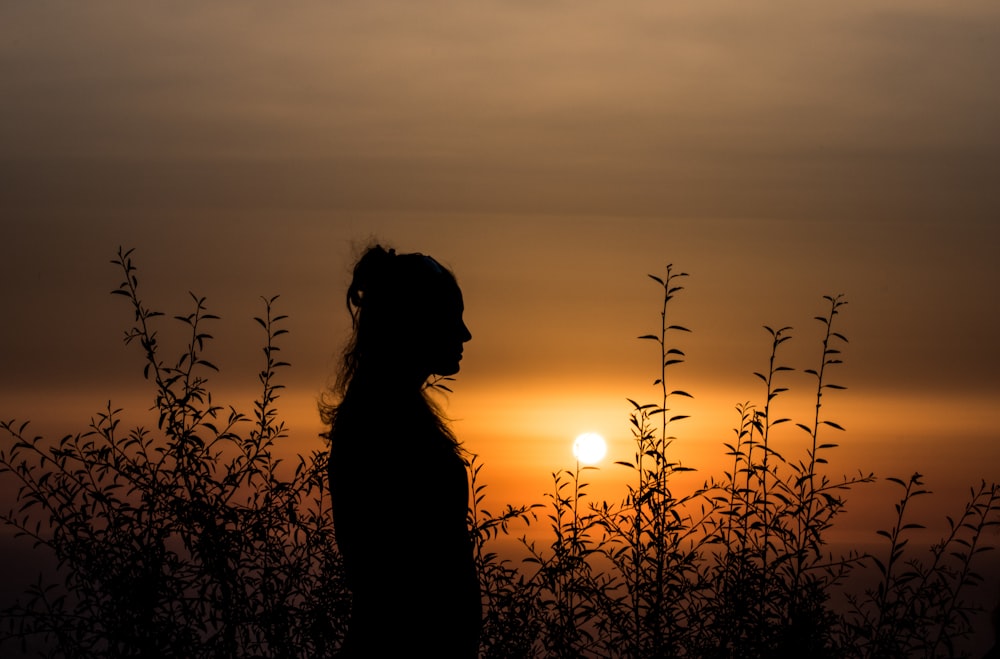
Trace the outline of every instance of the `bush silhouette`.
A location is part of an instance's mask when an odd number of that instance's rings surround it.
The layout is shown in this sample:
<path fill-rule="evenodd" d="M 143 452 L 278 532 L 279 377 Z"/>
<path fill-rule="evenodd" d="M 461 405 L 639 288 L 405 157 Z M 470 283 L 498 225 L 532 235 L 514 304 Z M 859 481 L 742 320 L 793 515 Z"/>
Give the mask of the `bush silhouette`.
<path fill-rule="evenodd" d="M 13 441 L 0 451 L 0 469 L 20 481 L 17 508 L 2 515 L 5 522 L 50 551 L 59 564 L 57 573 L 31 590 L 23 603 L 6 612 L 7 636 L 43 642 L 53 656 L 164 657 L 323 656 L 339 639 L 348 601 L 340 580 L 325 485 L 325 454 L 317 452 L 286 468 L 271 452 L 286 433 L 275 406 L 281 387 L 275 376 L 286 364 L 278 359 L 281 315 L 274 315 L 274 298 L 264 300 L 265 315 L 258 318 L 265 340 L 259 392 L 250 415 L 214 403 L 205 375 L 216 368 L 203 354 L 211 337 L 205 326 L 217 318 L 206 312 L 203 299 L 193 296 L 193 312 L 177 317 L 188 337 L 187 346 L 173 363 L 164 360 L 155 327 L 162 314 L 142 304 L 130 251 L 119 251 L 116 261 L 125 277 L 114 293 L 125 297 L 134 308 L 134 324 L 126 333 L 126 343 L 137 344 L 145 355 L 144 377 L 155 389 L 156 428 L 121 429 L 120 411 L 110 406 L 94 418 L 88 431 L 52 443 L 27 435 L 28 425 L 5 422 L 0 426 Z"/>
<path fill-rule="evenodd" d="M 818 360 L 804 372 L 814 379 L 814 414 L 801 422 L 778 416 L 776 401 L 788 391 L 783 347 L 792 337 L 791 328 L 765 328 L 771 347 L 761 379 L 761 400 L 737 405 L 734 438 L 723 445 L 732 467 L 689 493 L 674 487 L 676 474 L 692 470 L 673 458 L 674 434 L 686 418 L 675 405 L 690 394 L 673 385 L 672 368 L 686 357 L 673 340 L 689 331 L 669 318 L 684 275 L 668 267 L 664 276 L 649 275 L 662 292 L 660 328 L 639 338 L 659 346 L 658 401 L 632 403 L 633 458 L 619 463 L 628 491 L 622 501 L 590 501 L 585 467 L 555 472 L 544 503 L 488 511 L 482 464 L 473 457 L 470 468 L 473 496 L 469 516 L 484 599 L 483 657 L 958 657 L 976 612 L 964 595 L 982 581 L 975 566 L 989 547 L 984 532 L 1000 522 L 1000 488 L 994 483 L 980 483 L 939 543 L 922 552 L 909 545 L 910 532 L 923 527 L 910 518 L 910 502 L 927 494 L 920 475 L 888 479 L 900 488 L 893 527 L 875 532 L 885 542 L 884 554 L 830 555 L 826 540 L 850 489 L 874 481 L 872 473 L 832 479 L 823 470 L 842 427 L 826 414 L 825 399 L 842 388 L 832 379 L 847 341 L 835 324 L 846 303 L 842 296 L 826 296 Z M 157 337 L 163 314 L 144 306 L 131 253 L 120 249 L 114 262 L 125 276 L 117 290 L 135 312 L 125 340 L 145 355 L 144 377 L 155 392 L 156 427 L 122 429 L 122 412 L 108 405 L 84 432 L 52 442 L 29 434 L 28 423 L 0 422 L 6 441 L 0 451 L 0 474 L 17 483 L 16 503 L 1 519 L 54 558 L 58 566 L 4 613 L 0 651 L 28 645 L 47 657 L 310 657 L 336 654 L 349 613 L 350 599 L 342 578 L 324 481 L 326 454 L 320 450 L 286 465 L 273 455 L 286 430 L 278 414 L 281 323 L 272 297 L 257 320 L 265 337 L 258 394 L 249 414 L 213 401 L 207 378 L 216 367 L 205 357 L 213 317 L 202 299 L 192 295 L 193 312 L 174 318 L 188 339 L 178 358 L 167 362 Z M 523 556 L 502 555 L 493 544 L 539 522 L 548 524 L 548 544 L 520 537 Z M 774 432 L 781 427 L 796 428 L 803 440 L 799 456 L 783 455 L 774 448 Z M 865 581 L 874 585 L 855 593 L 849 584 Z"/>

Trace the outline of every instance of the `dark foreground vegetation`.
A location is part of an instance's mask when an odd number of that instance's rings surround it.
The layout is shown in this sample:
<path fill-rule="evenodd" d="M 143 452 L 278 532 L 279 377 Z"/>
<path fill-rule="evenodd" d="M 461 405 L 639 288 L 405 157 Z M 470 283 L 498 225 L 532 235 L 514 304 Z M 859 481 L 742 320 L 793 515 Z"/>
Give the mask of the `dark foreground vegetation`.
<path fill-rule="evenodd" d="M 770 352 L 760 373 L 762 400 L 738 406 L 736 432 L 724 448 L 732 467 L 694 491 L 676 492 L 674 475 L 689 469 L 672 458 L 673 431 L 684 418 L 675 405 L 688 394 L 672 384 L 670 368 L 684 359 L 673 338 L 687 331 L 668 316 L 684 275 L 668 267 L 664 277 L 651 276 L 662 292 L 661 327 L 642 339 L 659 344 L 658 401 L 632 404 L 633 460 L 621 463 L 628 494 L 619 502 L 589 502 L 584 470 L 557 472 L 546 503 L 487 512 L 481 465 L 472 459 L 473 504 L 471 512 L 486 615 L 481 654 L 490 657 L 960 657 L 977 612 L 967 596 L 983 581 L 977 572 L 989 528 L 1000 524 L 1000 486 L 989 482 L 974 487 L 964 508 L 948 519 L 946 536 L 928 549 L 908 544 L 913 532 L 923 527 L 908 513 L 913 499 L 927 495 L 919 475 L 898 480 L 895 523 L 878 531 L 884 547 L 877 554 L 831 555 L 826 540 L 850 490 L 875 480 L 870 474 L 832 479 L 824 467 L 842 428 L 825 413 L 824 400 L 841 388 L 833 379 L 846 339 L 836 328 L 845 301 L 839 296 L 824 297 L 823 338 L 808 374 L 812 378 L 815 414 L 800 420 L 778 417 L 774 401 L 787 392 L 782 346 L 791 338 L 790 328 L 768 329 Z M 214 401 L 206 377 L 217 368 L 204 357 L 212 320 L 201 298 L 193 297 L 193 311 L 176 318 L 188 344 L 172 362 L 162 354 L 158 334 L 162 314 L 144 306 L 130 252 L 120 251 L 115 261 L 125 277 L 117 291 L 135 311 L 125 340 L 145 354 L 144 376 L 154 391 L 156 416 L 152 427 L 122 428 L 122 412 L 110 406 L 94 417 L 88 430 L 53 442 L 30 434 L 27 422 L 1 421 L 0 475 L 17 489 L 16 501 L 0 518 L 58 565 L 2 614 L 0 652 L 59 657 L 324 657 L 338 649 L 349 610 L 330 519 L 322 450 L 285 465 L 274 454 L 286 432 L 278 412 L 281 321 L 268 298 L 259 322 L 264 343 L 258 395 L 249 414 Z M 549 531 L 545 543 L 522 541 L 524 560 L 498 555 L 497 538 L 520 534 L 524 524 L 544 525 Z M 774 450 L 774 429 L 787 424 L 803 439 L 796 456 Z"/>

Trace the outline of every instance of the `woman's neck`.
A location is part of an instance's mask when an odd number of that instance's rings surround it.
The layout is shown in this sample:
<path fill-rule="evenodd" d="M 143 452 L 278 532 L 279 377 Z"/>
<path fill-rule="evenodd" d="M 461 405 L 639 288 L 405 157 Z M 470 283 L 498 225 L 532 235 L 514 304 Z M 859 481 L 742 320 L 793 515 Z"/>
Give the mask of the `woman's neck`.
<path fill-rule="evenodd" d="M 391 397 L 408 397 L 414 395 L 420 395 L 429 376 L 418 373 L 401 371 L 397 369 L 373 369 L 358 370 L 353 379 L 349 389 L 357 387 L 361 390 Z"/>

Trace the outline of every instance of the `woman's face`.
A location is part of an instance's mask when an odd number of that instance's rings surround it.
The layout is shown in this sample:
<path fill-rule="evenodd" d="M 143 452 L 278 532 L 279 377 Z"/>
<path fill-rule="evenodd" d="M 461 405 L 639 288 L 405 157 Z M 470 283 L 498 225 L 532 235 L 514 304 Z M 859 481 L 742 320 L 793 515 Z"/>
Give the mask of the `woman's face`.
<path fill-rule="evenodd" d="M 464 305 L 461 293 L 457 285 L 452 289 L 443 292 L 436 304 L 430 305 L 429 313 L 424 320 L 421 345 L 416 351 L 421 355 L 422 366 L 428 375 L 452 376 L 459 371 L 463 352 L 463 344 L 471 339 L 471 334 L 463 319 Z"/>

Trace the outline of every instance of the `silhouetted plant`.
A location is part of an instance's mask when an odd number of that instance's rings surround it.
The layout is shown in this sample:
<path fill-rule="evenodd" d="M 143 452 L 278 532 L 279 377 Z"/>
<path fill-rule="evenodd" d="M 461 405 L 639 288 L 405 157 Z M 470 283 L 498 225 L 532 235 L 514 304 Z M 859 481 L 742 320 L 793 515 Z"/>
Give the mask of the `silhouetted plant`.
<path fill-rule="evenodd" d="M 537 519 L 534 510 L 542 504 L 516 507 L 509 505 L 497 516 L 483 508 L 486 485 L 478 480 L 483 465 L 473 456 L 469 464 L 471 493 L 469 522 L 473 537 L 476 563 L 480 578 L 484 607 L 484 622 L 481 637 L 481 650 L 484 657 L 532 657 L 533 651 L 542 634 L 540 599 L 537 586 L 513 565 L 510 558 L 504 558 L 488 548 L 489 543 L 500 535 L 509 535 L 511 522 L 528 524 Z"/>
<path fill-rule="evenodd" d="M 281 316 L 274 313 L 275 298 L 264 299 L 265 315 L 255 319 L 265 332 L 264 363 L 259 375 L 260 391 L 250 416 L 214 403 L 205 374 L 218 369 L 203 356 L 210 336 L 205 325 L 217 317 L 206 312 L 205 299 L 192 295 L 194 311 L 177 317 L 189 337 L 177 361 L 163 361 L 156 322 L 161 315 L 141 302 L 131 251 L 119 251 L 116 262 L 125 276 L 115 293 L 126 298 L 134 309 L 134 322 L 124 342 L 141 346 L 145 359 L 143 375 L 154 387 L 156 428 L 121 429 L 121 411 L 110 406 L 92 420 L 89 430 L 53 443 L 26 434 L 28 424 L 0 423 L 13 442 L 0 451 L 0 469 L 19 480 L 18 508 L 2 514 L 2 520 L 50 552 L 58 564 L 57 572 L 31 590 L 25 601 L 6 612 L 6 635 L 43 643 L 50 657 L 162 657 L 316 656 L 338 645 L 346 607 L 325 490 L 325 454 L 317 451 L 286 468 L 271 452 L 286 432 L 275 405 L 282 387 L 276 380 L 277 371 L 288 365 L 278 359 Z"/>
<path fill-rule="evenodd" d="M 845 632 L 852 652 L 843 656 L 871 658 L 900 656 L 917 657 L 957 656 L 955 642 L 972 633 L 971 615 L 979 610 L 963 601 L 964 592 L 982 583 L 982 576 L 973 569 L 973 559 L 994 548 L 983 543 L 984 531 L 1000 524 L 996 514 L 1000 509 L 1000 485 L 982 483 L 976 488 L 970 488 L 970 497 L 959 519 L 947 518 L 948 532 L 923 558 L 906 558 L 910 532 L 926 528 L 923 524 L 909 521 L 907 514 L 913 499 L 931 493 L 924 488 L 921 474 L 914 474 L 906 481 L 894 477 L 886 479 L 903 488 L 903 495 L 895 505 L 896 518 L 892 528 L 876 532 L 888 542 L 887 555 L 870 557 L 867 567 L 877 575 L 877 585 L 865 591 L 864 596 L 850 595 L 851 610 L 847 615 Z"/>
<path fill-rule="evenodd" d="M 688 328 L 669 322 L 670 301 L 684 288 L 676 282 L 688 274 L 674 272 L 672 266 L 667 266 L 666 278 L 649 275 L 663 290 L 659 332 L 640 336 L 640 340 L 656 341 L 659 349 L 659 373 L 653 384 L 661 391 L 659 403 L 640 404 L 632 399 L 631 429 L 635 444 L 634 460 L 617 462 L 631 472 L 625 500 L 619 505 L 602 504 L 595 507 L 606 535 L 601 549 L 620 574 L 620 579 L 612 581 L 618 588 L 608 594 L 616 604 L 613 614 L 603 627 L 605 652 L 615 652 L 628 657 L 668 656 L 685 645 L 694 628 L 689 617 L 693 610 L 692 602 L 698 590 L 704 587 L 697 565 L 707 538 L 703 528 L 709 514 L 703 509 L 691 513 L 691 503 L 708 504 L 701 490 L 679 496 L 674 493 L 671 482 L 672 475 L 692 470 L 680 464 L 671 454 L 673 425 L 689 417 L 670 408 L 675 398 L 691 398 L 688 392 L 670 387 L 668 375 L 673 366 L 684 362 L 685 353 L 668 342 L 672 334 L 689 332 Z"/>
<path fill-rule="evenodd" d="M 657 342 L 660 354 L 659 403 L 631 402 L 634 460 L 619 462 L 634 474 L 623 503 L 594 502 L 584 511 L 579 505 L 587 487 L 580 470 L 555 472 L 549 519 L 554 542 L 541 550 L 528 541 L 525 562 L 536 571 L 519 579 L 522 590 L 542 599 L 521 609 L 537 642 L 523 644 L 509 656 L 685 657 L 846 657 L 961 656 L 956 643 L 969 635 L 973 608 L 962 600 L 962 593 L 982 580 L 972 567 L 973 559 L 991 548 L 983 544 L 984 530 L 999 523 L 998 486 L 982 484 L 957 523 L 948 518 L 951 534 L 929 550 L 930 562 L 904 556 L 903 532 L 920 526 L 901 519 L 907 500 L 923 491 L 907 489 L 896 528 L 879 532 L 892 542 L 889 561 L 853 552 L 838 557 L 828 551 L 826 536 L 846 504 L 843 491 L 876 480 L 870 472 L 834 479 L 821 471 L 836 444 L 823 435 L 844 429 L 825 414 L 825 395 L 845 388 L 829 380 L 830 369 L 839 364 L 846 337 L 834 328 L 845 301 L 842 296 L 825 296 L 828 312 L 816 317 L 823 327 L 819 365 L 802 371 L 815 381 L 813 413 L 806 423 L 778 414 L 779 399 L 790 390 L 782 379 L 794 369 L 781 363 L 782 346 L 792 338 L 790 327 L 765 328 L 771 341 L 768 368 L 754 374 L 765 386 L 761 404 L 740 403 L 734 441 L 723 444 L 733 463 L 720 481 L 711 479 L 693 492 L 674 494 L 672 476 L 690 469 L 672 457 L 673 425 L 687 417 L 672 410 L 673 400 L 691 395 L 668 385 L 668 369 L 684 360 L 684 352 L 667 341 L 672 333 L 689 331 L 668 321 L 669 303 L 682 288 L 676 281 L 685 276 L 668 266 L 666 278 L 650 275 L 663 289 L 660 331 L 639 338 Z M 775 450 L 775 433 L 787 426 L 806 433 L 802 457 L 790 457 Z M 883 584 L 861 597 L 846 589 L 876 565 Z M 829 603 L 835 595 L 850 602 L 850 609 L 836 609 Z M 517 571 L 508 566 L 507 584 L 515 582 Z"/>
<path fill-rule="evenodd" d="M 824 554 L 825 536 L 845 502 L 838 492 L 875 479 L 871 474 L 833 481 L 816 470 L 827 459 L 820 453 L 836 447 L 834 443 L 819 443 L 820 428 L 843 429 L 838 423 L 821 417 L 823 395 L 828 390 L 838 390 L 844 387 L 826 381 L 826 368 L 839 363 L 840 349 L 831 345 L 834 340 L 846 343 L 846 338 L 833 330 L 833 321 L 844 302 L 841 297 L 825 297 L 830 304 L 828 315 L 816 317 L 825 327 L 820 367 L 804 371 L 816 379 L 815 412 L 810 424 L 794 424 L 810 436 L 804 459 L 789 460 L 773 448 L 774 429 L 792 420 L 775 414 L 776 399 L 789 389 L 776 381 L 780 374 L 794 370 L 778 362 L 779 347 L 791 339 L 791 327 L 765 328 L 772 340 L 767 372 L 753 374 L 765 384 L 765 399 L 760 409 L 747 403 L 737 408 L 740 418 L 736 443 L 725 445 L 735 464 L 721 486 L 724 493 L 712 497 L 722 504 L 722 518 L 715 524 L 716 542 L 725 548 L 714 569 L 718 575 L 711 582 L 722 585 L 722 592 L 714 592 L 708 610 L 715 610 L 721 634 L 716 650 L 724 656 L 795 656 L 803 652 L 810 656 L 839 655 L 831 643 L 837 628 L 837 617 L 825 606 L 831 589 L 858 563 L 859 556 L 835 557 Z"/>
<path fill-rule="evenodd" d="M 548 518 L 554 539 L 548 548 L 536 547 L 536 543 L 523 541 L 529 552 L 526 562 L 537 566 L 535 582 L 540 592 L 541 617 L 545 633 L 542 644 L 545 656 L 574 657 L 591 654 L 603 645 L 597 634 L 602 616 L 607 610 L 605 599 L 607 590 L 613 586 L 614 576 L 602 571 L 593 561 L 603 554 L 603 538 L 598 535 L 600 522 L 598 515 L 586 508 L 580 509 L 588 484 L 580 479 L 581 472 L 594 468 L 577 466 L 574 471 L 553 472 L 553 489 L 545 495 L 550 501 Z"/>

